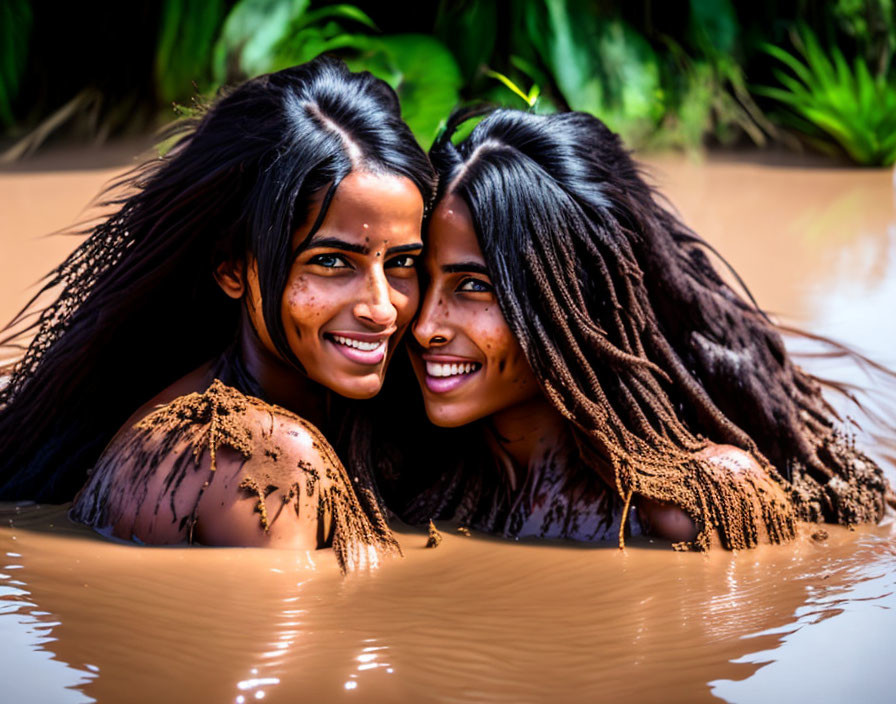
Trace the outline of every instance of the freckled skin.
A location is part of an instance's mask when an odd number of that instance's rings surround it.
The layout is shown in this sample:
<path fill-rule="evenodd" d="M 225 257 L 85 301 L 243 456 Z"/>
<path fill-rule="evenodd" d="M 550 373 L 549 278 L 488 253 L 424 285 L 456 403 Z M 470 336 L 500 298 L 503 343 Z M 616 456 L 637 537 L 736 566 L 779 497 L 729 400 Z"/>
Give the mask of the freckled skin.
<path fill-rule="evenodd" d="M 285 360 L 274 346 L 262 315 L 262 300 L 256 262 L 225 262 L 214 272 L 225 294 L 245 302 L 239 340 L 243 362 L 270 400 L 287 410 L 264 412 L 278 423 L 280 445 L 295 449 L 297 437 L 309 438 L 324 400 L 320 386 L 350 398 L 368 398 L 380 391 L 388 361 L 419 305 L 419 287 L 415 261 L 422 247 L 423 198 L 410 178 L 354 171 L 342 181 L 313 240 L 294 260 L 281 299 L 281 316 L 287 344 L 302 370 Z M 140 513 L 133 502 L 143 496 L 137 478 L 149 473 L 144 482 L 156 492 L 157 505 L 171 508 L 180 519 L 198 507 L 195 539 L 211 544 L 272 545 L 312 548 L 327 543 L 334 509 L 326 501 L 298 512 L 278 511 L 293 489 L 307 498 L 329 487 L 347 496 L 353 492 L 346 479 L 330 482 L 333 462 L 320 460 L 322 445 L 278 454 L 278 461 L 263 452 L 270 447 L 260 445 L 249 460 L 222 452 L 216 482 L 207 482 L 207 467 L 192 463 L 178 485 L 166 483 L 173 466 L 189 455 L 189 448 L 174 446 L 151 468 L 139 459 L 140 453 L 154 453 L 171 439 L 167 432 L 140 439 L 139 452 L 122 452 L 123 442 L 112 441 L 101 459 L 104 469 L 102 487 L 82 495 L 94 497 L 110 511 L 122 515 L 122 523 L 111 528 L 124 539 L 136 535 L 146 542 L 169 543 L 185 539 L 187 526 L 158 511 Z M 211 361 L 170 385 L 136 411 L 119 432 L 118 439 L 133 438 L 133 426 L 150 413 L 189 394 L 205 392 L 213 381 Z M 333 333 L 364 335 L 386 342 L 386 352 L 377 363 L 360 363 L 346 356 L 328 336 Z M 259 500 L 240 487 L 241 480 L 248 479 L 277 487 L 279 492 L 266 498 L 274 527 L 262 531 L 256 508 Z M 321 207 L 321 195 L 312 202 L 308 218 L 293 234 L 292 246 L 297 249 L 306 239 Z M 315 481 L 302 493 L 309 476 L 302 463 L 329 479 L 326 485 Z M 262 434 L 249 418 L 244 425 L 258 439 Z"/>
<path fill-rule="evenodd" d="M 353 172 L 343 180 L 336 192 L 321 226 L 308 248 L 300 253 L 293 264 L 283 296 L 282 319 L 289 347 L 311 380 L 349 398 L 370 398 L 381 388 L 389 359 L 416 311 L 419 301 L 419 283 L 413 263 L 418 251 L 392 253 L 393 248 L 422 243 L 420 231 L 423 213 L 423 198 L 410 179 L 393 175 Z M 378 365 L 360 365 L 346 358 L 327 337 L 327 333 L 378 333 L 388 337 L 387 355 Z M 256 264 L 250 262 L 247 274 L 248 291 L 247 304 L 248 315 L 266 354 L 246 355 L 264 360 L 272 357 L 284 361 L 272 342 L 261 312 L 261 298 Z M 293 246 L 298 247 L 305 239 L 319 211 L 320 201 L 318 197 L 305 223 L 294 233 Z M 350 252 L 328 246 L 315 246 L 315 242 L 326 238 L 336 238 L 347 243 L 367 247 L 367 253 Z M 257 370 L 256 376 L 263 379 L 266 372 Z"/>
<path fill-rule="evenodd" d="M 437 206 L 430 223 L 424 263 L 430 282 L 413 329 L 414 343 L 411 347 L 411 360 L 423 393 L 427 414 L 432 422 L 439 426 L 456 427 L 484 419 L 504 438 L 513 438 L 511 443 L 503 443 L 504 449 L 521 466 L 538 472 L 539 459 L 534 455 L 548 447 L 555 451 L 565 421 L 558 423 L 531 370 L 496 301 L 489 277 L 481 273 L 445 271 L 445 267 L 465 261 L 485 266 L 469 210 L 460 198 L 450 194 Z M 634 502 L 648 531 L 653 535 L 673 541 L 691 541 L 697 536 L 697 529 L 692 519 L 680 507 L 636 497 Z M 754 459 L 738 448 L 724 445 L 711 445 L 699 454 L 715 471 L 728 472 L 744 483 L 761 484 L 764 490 L 784 500 L 780 488 L 771 483 Z M 456 356 L 483 364 L 482 369 L 461 385 L 448 392 L 437 393 L 428 389 L 425 382 L 425 355 L 433 353 Z M 607 486 L 615 486 L 614 476 L 605 467 L 597 468 Z"/>
<path fill-rule="evenodd" d="M 422 387 L 428 415 L 434 424 L 446 427 L 458 427 L 525 402 L 540 394 L 539 386 L 517 342 L 496 305 L 489 278 L 485 275 L 462 272 L 447 273 L 440 268 L 446 263 L 473 262 L 486 266 L 475 235 L 469 210 L 464 202 L 451 195 L 437 206 L 430 224 L 424 263 L 430 283 L 413 329 L 415 344 L 411 354 L 412 363 Z M 483 367 L 460 387 L 447 393 L 435 394 L 429 391 L 423 382 L 425 364 L 421 354 L 426 351 L 454 355 L 480 363 Z M 464 290 L 478 287 L 486 290 Z"/>

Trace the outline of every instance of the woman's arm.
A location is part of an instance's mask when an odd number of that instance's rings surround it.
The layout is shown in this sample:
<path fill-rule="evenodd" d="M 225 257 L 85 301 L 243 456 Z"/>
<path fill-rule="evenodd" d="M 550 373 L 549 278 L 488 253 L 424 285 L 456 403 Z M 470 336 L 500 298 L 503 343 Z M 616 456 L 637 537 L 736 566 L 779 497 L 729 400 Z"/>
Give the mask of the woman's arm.
<path fill-rule="evenodd" d="M 691 517 L 682 509 L 672 504 L 660 502 L 642 497 L 636 497 L 635 503 L 641 523 L 649 535 L 674 542 L 690 542 L 697 538 L 697 526 Z"/>

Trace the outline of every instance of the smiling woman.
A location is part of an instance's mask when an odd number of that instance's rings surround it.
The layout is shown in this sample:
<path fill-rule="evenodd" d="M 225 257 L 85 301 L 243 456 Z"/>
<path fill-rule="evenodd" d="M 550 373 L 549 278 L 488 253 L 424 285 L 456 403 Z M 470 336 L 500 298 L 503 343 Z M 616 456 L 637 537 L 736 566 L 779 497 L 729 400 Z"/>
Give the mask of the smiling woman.
<path fill-rule="evenodd" d="M 426 444 L 440 449 L 419 495 L 399 486 L 392 503 L 413 523 L 441 517 L 503 535 L 624 542 L 626 531 L 648 533 L 690 548 L 705 549 L 716 542 L 733 549 L 790 539 L 798 519 L 848 524 L 880 521 L 889 492 L 880 468 L 860 451 L 821 393 L 820 383 L 792 362 L 777 328 L 762 311 L 727 285 L 710 262 L 705 243 L 662 206 L 617 137 L 593 116 L 580 113 L 542 115 L 500 109 L 484 118 L 458 146 L 451 133 L 470 113 L 456 113 L 430 153 L 440 175 L 440 193 L 429 223 L 424 268 L 429 280 L 409 349 L 429 420 L 449 430 Z"/>
<path fill-rule="evenodd" d="M 321 214 L 324 192 L 313 197 L 308 217 L 293 235 L 293 249 L 296 253 L 282 296 L 281 318 L 287 346 L 294 359 L 299 361 L 308 379 L 349 398 L 370 398 L 380 390 L 389 358 L 417 308 L 419 297 L 416 261 L 423 247 L 420 230 L 424 204 L 419 190 L 410 179 L 389 174 L 354 171 L 341 181 L 316 231 L 312 230 Z M 295 371 L 283 366 L 264 317 L 257 265 L 246 267 L 243 262 L 226 261 L 215 271 L 218 282 L 227 295 L 238 300 L 246 298 L 247 325 L 243 326 L 243 358 L 254 378 L 271 388 L 285 406 L 298 409 L 307 404 L 307 393 L 286 379 L 264 379 L 281 370 L 289 376 Z"/>
<path fill-rule="evenodd" d="M 395 92 L 368 73 L 352 74 L 337 60 L 320 58 L 304 65 L 253 79 L 220 98 L 201 118 L 175 127 L 179 139 L 165 157 L 151 161 L 117 185 L 129 189 L 112 203 L 118 207 L 49 278 L 45 290 L 59 293 L 31 326 L 15 321 L 7 344 L 37 332 L 0 396 L 0 484 L 3 498 L 67 501 L 83 483 L 72 510 L 72 517 L 123 538 L 150 543 L 200 542 L 219 545 L 269 545 L 308 549 L 333 545 L 344 568 L 354 567 L 398 547 L 384 521 L 368 468 L 356 462 L 344 467 L 326 438 L 342 426 L 364 427 L 364 413 L 344 399 L 367 399 L 379 393 L 388 362 L 419 304 L 416 259 L 422 249 L 421 222 L 435 182 L 431 167 L 401 117 Z"/>

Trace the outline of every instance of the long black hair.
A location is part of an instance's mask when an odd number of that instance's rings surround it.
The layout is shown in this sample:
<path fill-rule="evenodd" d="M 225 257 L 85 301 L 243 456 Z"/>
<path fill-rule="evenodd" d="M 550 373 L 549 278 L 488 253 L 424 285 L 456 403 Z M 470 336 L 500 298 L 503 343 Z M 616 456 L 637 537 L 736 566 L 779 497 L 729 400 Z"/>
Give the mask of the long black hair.
<path fill-rule="evenodd" d="M 280 354 L 299 367 L 286 341 L 279 305 L 293 260 L 292 233 L 307 216 L 312 195 L 326 188 L 321 211 L 303 247 L 321 223 L 337 186 L 350 171 L 360 168 L 405 176 L 415 183 L 428 205 L 436 179 L 426 156 L 401 118 L 397 96 L 387 84 L 368 73 L 351 73 L 340 60 L 321 56 L 311 62 L 250 80 L 220 96 L 202 116 L 175 124 L 169 136 L 177 141 L 165 156 L 149 161 L 110 187 L 112 194 L 124 189 L 124 194 L 106 201 L 116 212 L 94 228 L 74 253 L 49 274 L 40 293 L 59 292 L 32 324 L 26 324 L 35 300 L 7 328 L 6 346 L 35 335 L 0 393 L 0 498 L 59 502 L 71 499 L 106 443 L 136 408 L 182 375 L 226 350 L 236 335 L 240 315 L 239 302 L 226 298 L 212 276 L 217 263 L 251 256 L 257 263 L 265 324 Z"/>
<path fill-rule="evenodd" d="M 468 205 L 502 312 L 550 402 L 572 423 L 583 458 L 611 466 L 620 497 L 629 501 L 633 493 L 685 507 L 701 527 L 697 545 L 705 545 L 711 528 L 718 527 L 723 543 L 731 548 L 754 544 L 762 523 L 774 541 L 793 535 L 795 517 L 848 524 L 880 520 L 887 486 L 879 467 L 857 450 L 840 428 L 815 379 L 791 362 L 778 329 L 754 303 L 728 286 L 707 257 L 708 245 L 663 206 L 616 135 L 594 116 L 575 112 L 543 116 L 515 110 L 497 110 L 488 115 L 459 146 L 452 142 L 453 132 L 472 112 L 456 113 L 429 153 L 440 178 L 438 199 L 454 193 Z M 696 456 L 710 442 L 733 444 L 752 454 L 791 495 L 793 507 L 777 504 L 757 486 L 761 517 L 730 477 L 721 477 Z"/>

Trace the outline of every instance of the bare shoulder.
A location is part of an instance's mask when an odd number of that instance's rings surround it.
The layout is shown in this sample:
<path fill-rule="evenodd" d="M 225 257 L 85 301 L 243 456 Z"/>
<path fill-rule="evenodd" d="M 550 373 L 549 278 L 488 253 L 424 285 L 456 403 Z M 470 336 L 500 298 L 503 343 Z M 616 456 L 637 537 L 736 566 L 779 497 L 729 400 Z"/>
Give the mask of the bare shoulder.
<path fill-rule="evenodd" d="M 735 446 L 711 444 L 698 453 L 716 474 L 715 480 L 719 486 L 728 486 L 733 495 L 739 498 L 727 509 L 729 524 L 735 532 L 722 542 L 730 547 L 752 547 L 760 542 L 781 543 L 794 536 L 795 517 L 787 483 L 771 466 L 763 464 L 749 452 Z M 720 527 L 713 540 L 722 536 Z M 738 511 L 731 510 L 736 506 Z"/>
<path fill-rule="evenodd" d="M 743 520 L 754 526 L 757 536 L 766 541 L 772 540 L 763 524 L 764 516 L 787 512 L 789 504 L 785 491 L 772 474 L 750 453 L 736 446 L 724 444 L 710 444 L 695 455 L 706 463 L 720 485 L 731 487 L 745 501 L 734 503 L 743 514 Z M 638 506 L 640 517 L 651 534 L 677 542 L 691 542 L 697 537 L 697 527 L 693 520 L 681 507 L 641 498 Z M 714 544 L 719 542 L 719 535 L 714 531 L 711 540 Z M 755 544 L 757 538 L 752 538 L 750 545 Z M 781 542 L 776 538 L 773 542 Z"/>
<path fill-rule="evenodd" d="M 195 541 L 217 545 L 269 545 L 312 549 L 328 542 L 332 524 L 324 500 L 330 485 L 345 481 L 344 471 L 330 446 L 314 426 L 286 410 L 266 404 L 214 380 L 205 392 L 185 394 L 159 407 L 137 423 L 122 429 L 103 454 L 88 482 L 76 499 L 72 517 L 122 537 L 157 544 Z"/>
<path fill-rule="evenodd" d="M 706 460 L 711 464 L 726 469 L 735 475 L 759 477 L 766 477 L 767 473 L 751 454 L 736 446 L 724 444 L 710 444 L 698 453 L 698 457 Z"/>
<path fill-rule="evenodd" d="M 252 545 L 314 549 L 331 543 L 334 524 L 329 497 L 335 487 L 350 490 L 345 472 L 332 448 L 316 427 L 287 410 L 259 402 L 252 402 L 246 412 L 243 425 L 250 431 L 247 452 L 237 453 L 226 451 L 217 457 L 214 473 L 204 490 L 198 507 L 197 538 L 201 543 L 219 545 Z"/>

